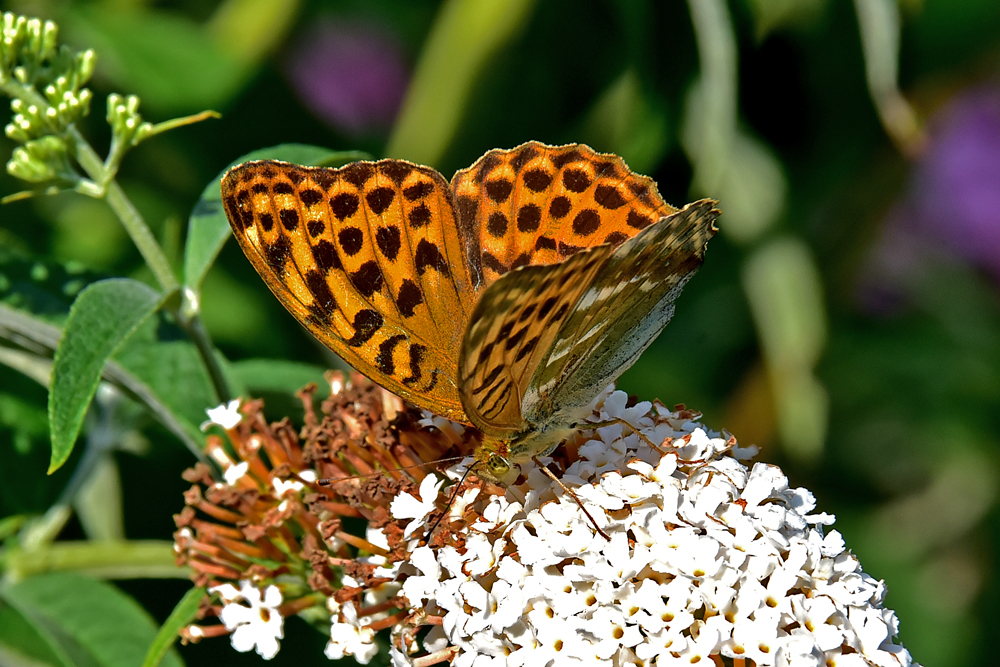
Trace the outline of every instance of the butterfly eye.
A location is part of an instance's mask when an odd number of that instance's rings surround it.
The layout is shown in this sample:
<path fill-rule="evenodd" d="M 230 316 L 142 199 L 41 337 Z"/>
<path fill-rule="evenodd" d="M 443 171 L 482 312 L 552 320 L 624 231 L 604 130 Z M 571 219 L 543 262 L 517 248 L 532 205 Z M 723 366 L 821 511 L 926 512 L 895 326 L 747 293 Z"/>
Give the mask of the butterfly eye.
<path fill-rule="evenodd" d="M 509 462 L 503 457 L 495 453 L 489 456 L 486 464 L 491 474 L 498 478 L 501 478 L 507 475 L 511 468 Z"/>

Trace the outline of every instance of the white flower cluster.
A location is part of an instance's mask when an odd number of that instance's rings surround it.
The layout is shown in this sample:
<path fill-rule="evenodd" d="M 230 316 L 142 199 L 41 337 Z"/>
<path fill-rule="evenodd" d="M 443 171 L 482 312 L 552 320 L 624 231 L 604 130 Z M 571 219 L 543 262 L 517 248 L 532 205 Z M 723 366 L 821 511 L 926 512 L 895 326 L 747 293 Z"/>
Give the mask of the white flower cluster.
<path fill-rule="evenodd" d="M 444 619 L 424 639 L 424 648 L 432 652 L 455 646 L 455 666 L 638 665 L 711 664 L 718 655 L 758 665 L 899 667 L 913 664 L 907 651 L 892 642 L 897 632 L 896 614 L 882 606 L 885 586 L 864 573 L 836 530 L 823 533 L 834 517 L 812 513 L 816 503 L 808 490 L 791 488 L 778 467 L 757 463 L 750 470 L 738 460 L 749 455 L 681 413 L 671 413 L 646 403 L 626 409 L 624 392 L 614 392 L 603 402 L 601 420 L 621 419 L 638 428 L 652 443 L 670 442 L 671 451 L 664 457 L 620 425 L 603 427 L 579 449 L 579 459 L 562 475 L 610 538 L 604 540 L 577 504 L 538 470 L 529 471 L 526 482 L 501 497 L 480 496 L 481 519 L 465 530 L 463 548 L 418 546 L 426 514 L 414 501 L 392 506 L 408 519 L 412 559 L 395 569 L 410 607 Z M 421 486 L 421 497 L 438 491 L 430 482 Z M 393 648 L 395 664 L 407 664 L 408 658 Z M 468 493 L 462 504 L 477 500 Z"/>

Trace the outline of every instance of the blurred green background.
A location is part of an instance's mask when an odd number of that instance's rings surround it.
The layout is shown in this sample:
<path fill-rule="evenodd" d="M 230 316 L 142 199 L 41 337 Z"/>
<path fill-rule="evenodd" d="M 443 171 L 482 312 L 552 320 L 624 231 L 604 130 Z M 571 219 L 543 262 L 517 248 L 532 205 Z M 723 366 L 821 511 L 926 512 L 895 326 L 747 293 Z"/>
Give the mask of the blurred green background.
<path fill-rule="evenodd" d="M 110 136 L 102 114 L 108 92 L 139 95 L 144 116 L 154 122 L 211 108 L 223 115 L 143 142 L 127 156 L 117 179 L 150 223 L 170 259 L 179 267 L 188 217 L 204 186 L 233 160 L 260 147 L 296 142 L 429 163 L 448 177 L 489 150 L 537 140 L 552 144 L 579 142 L 622 155 L 634 170 L 653 176 L 666 200 L 678 206 L 705 195 L 720 199 L 723 216 L 701 272 L 686 288 L 671 324 L 619 384 L 632 394 L 703 411 L 707 425 L 727 430 L 814 492 L 870 575 L 884 580 L 901 622 L 900 637 L 915 659 L 929 666 L 983 664 L 992 653 L 989 625 L 979 617 L 996 597 L 998 431 L 1000 405 L 1000 2 L 991 0 L 448 0 L 268 1 L 4 1 L 4 10 L 55 20 L 67 44 L 98 51 L 94 111 L 81 129 L 103 154 Z M 63 263 L 71 276 L 126 276 L 150 280 L 140 256 L 106 204 L 71 192 L 8 203 L 0 209 L 0 241 L 7 273 L 19 271 L 39 284 L 36 308 L 64 312 L 69 299 L 46 301 L 44 286 L 60 276 L 32 274 L 36 261 Z M 115 457 L 98 511 L 72 517 L 60 537 L 169 540 L 186 485 L 178 475 L 193 459 L 168 433 L 137 418 Z M 234 243 L 228 243 L 206 279 L 202 300 L 204 320 L 218 348 L 232 361 L 270 357 L 325 366 L 330 359 L 277 303 Z M 45 387 L 9 367 L 0 366 L 0 516 L 43 514 L 61 496 L 77 458 L 52 476 L 45 476 L 49 456 Z M 184 580 L 139 578 L 114 582 L 161 623 L 188 586 Z M 325 639 L 304 624 L 290 620 L 276 665 L 320 661 Z M 187 665 L 253 664 L 259 657 L 234 653 L 224 638 L 179 650 Z M 19 192 L 24 184 L 0 175 L 0 196 Z M 0 153 L 6 161 L 16 144 L 0 138 Z M 276 396 L 268 411 L 278 418 L 283 404 Z"/>

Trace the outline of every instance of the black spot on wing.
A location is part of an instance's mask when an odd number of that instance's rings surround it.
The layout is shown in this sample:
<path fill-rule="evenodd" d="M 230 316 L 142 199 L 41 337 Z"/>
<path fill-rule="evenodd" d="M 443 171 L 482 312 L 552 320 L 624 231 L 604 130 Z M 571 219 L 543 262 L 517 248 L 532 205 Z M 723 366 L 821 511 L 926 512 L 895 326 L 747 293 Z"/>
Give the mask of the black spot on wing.
<path fill-rule="evenodd" d="M 331 312 L 337 308 L 337 304 L 323 273 L 317 270 L 311 270 L 306 273 L 304 277 L 307 286 L 314 300 L 314 303 L 327 312 Z"/>
<path fill-rule="evenodd" d="M 538 150 L 534 147 L 529 145 L 524 147 L 520 150 L 511 158 L 510 163 L 515 172 L 520 172 L 526 164 L 534 158 L 538 154 Z"/>
<path fill-rule="evenodd" d="M 581 154 L 576 150 L 572 150 L 563 154 L 555 156 L 552 159 L 553 164 L 557 169 L 561 169 L 565 165 L 582 159 Z"/>
<path fill-rule="evenodd" d="M 525 173 L 523 177 L 523 182 L 528 189 L 534 192 L 541 192 L 548 188 L 552 181 L 552 177 L 546 170 L 539 168 L 534 168 Z"/>
<path fill-rule="evenodd" d="M 281 209 L 279 212 L 279 218 L 283 226 L 290 232 L 295 230 L 299 223 L 299 216 L 297 211 L 293 209 Z"/>
<path fill-rule="evenodd" d="M 427 348 L 423 345 L 417 343 L 409 345 L 409 364 L 410 376 L 402 380 L 402 383 L 407 386 L 412 386 L 421 380 L 422 376 L 422 372 L 420 365 L 423 360 Z M 432 374 L 432 380 L 427 386 L 423 388 L 423 391 L 429 391 L 437 383 L 437 370 Z"/>
<path fill-rule="evenodd" d="M 414 315 L 415 308 L 423 302 L 423 295 L 418 285 L 413 281 L 409 279 L 403 279 L 396 301 L 397 306 L 401 314 L 405 317 L 410 317 Z"/>
<path fill-rule="evenodd" d="M 299 194 L 299 198 L 307 207 L 311 207 L 319 203 L 323 199 L 323 195 L 318 190 L 312 189 L 304 189 Z"/>
<path fill-rule="evenodd" d="M 432 268 L 440 273 L 444 276 L 450 276 L 449 268 L 446 260 L 437 246 L 426 239 L 421 239 L 417 246 L 414 257 L 416 270 L 418 275 L 422 276 L 428 268 Z"/>
<path fill-rule="evenodd" d="M 427 224 L 430 220 L 432 215 L 430 210 L 425 204 L 421 203 L 409 211 L 408 216 L 408 220 L 410 224 L 414 229 L 418 229 Z"/>
<path fill-rule="evenodd" d="M 384 324 L 384 318 L 376 311 L 369 309 L 363 309 L 358 311 L 354 319 L 353 326 L 355 332 L 353 336 L 344 342 L 351 347 L 358 347 L 367 343 Z"/>
<path fill-rule="evenodd" d="M 393 202 L 395 195 L 395 190 L 389 187 L 383 186 L 372 189 L 364 196 L 370 208 L 376 215 L 381 215 Z"/>
<path fill-rule="evenodd" d="M 380 290 L 383 284 L 383 275 L 377 264 L 373 259 L 365 262 L 354 272 L 350 274 L 351 282 L 355 287 L 365 298 L 369 298 L 376 292 Z"/>
<path fill-rule="evenodd" d="M 364 241 L 364 235 L 361 229 L 351 226 L 342 228 L 338 233 L 338 239 L 343 250 L 349 256 L 354 256 L 362 249 Z"/>
<path fill-rule="evenodd" d="M 314 258 L 319 269 L 325 272 L 328 272 L 334 269 L 341 269 L 342 266 L 334 245 L 326 239 L 322 239 L 313 246 L 312 250 Z"/>
<path fill-rule="evenodd" d="M 500 211 L 494 211 L 489 217 L 487 224 L 487 230 L 489 234 L 495 238 L 501 238 L 506 234 L 508 227 L 508 220 L 504 213 Z"/>
<path fill-rule="evenodd" d="M 520 208 L 517 215 L 517 226 L 519 231 L 526 233 L 534 232 L 539 228 L 542 215 L 540 207 L 538 205 L 531 203 Z"/>
<path fill-rule="evenodd" d="M 395 261 L 401 247 L 401 233 L 398 227 L 394 226 L 380 227 L 376 232 L 376 242 L 385 257 L 391 262 Z"/>
<path fill-rule="evenodd" d="M 487 181 L 485 184 L 485 190 L 489 198 L 496 203 L 502 203 L 506 201 L 510 195 L 513 189 L 513 182 L 504 178 Z"/>
<path fill-rule="evenodd" d="M 579 193 L 583 192 L 591 185 L 592 181 L 588 173 L 582 169 L 574 168 L 569 168 L 564 171 L 562 177 L 563 185 L 569 190 L 573 192 Z"/>
<path fill-rule="evenodd" d="M 639 230 L 641 230 L 649 226 L 653 221 L 652 219 L 633 210 L 630 210 L 626 221 L 629 226 Z"/>
<path fill-rule="evenodd" d="M 594 200 L 601 206 L 608 209 L 617 209 L 624 205 L 626 201 L 617 188 L 611 185 L 601 184 L 596 187 L 594 196 Z"/>
<path fill-rule="evenodd" d="M 395 372 L 395 365 L 393 356 L 394 348 L 400 343 L 406 340 L 406 336 L 402 334 L 396 334 L 383 341 L 379 346 L 379 350 L 376 359 L 376 363 L 380 371 L 386 375 L 393 376 Z"/>
<path fill-rule="evenodd" d="M 356 162 L 342 168 L 341 173 L 342 177 L 348 182 L 360 189 L 374 174 L 374 168 L 372 164 L 363 162 Z"/>
<path fill-rule="evenodd" d="M 309 233 L 311 237 L 317 237 L 325 231 L 325 223 L 321 220 L 309 220 L 307 224 L 307 228 Z"/>
<path fill-rule="evenodd" d="M 503 274 L 509 271 L 509 267 L 505 265 L 491 253 L 484 251 L 482 254 L 482 262 L 485 267 L 499 274 Z"/>
<path fill-rule="evenodd" d="M 595 209 L 585 208 L 580 211 L 574 218 L 572 224 L 572 228 L 575 233 L 581 236 L 588 236 L 596 231 L 601 226 L 601 219 L 600 215 Z"/>
<path fill-rule="evenodd" d="M 379 164 L 380 172 L 387 176 L 399 187 L 408 175 L 415 169 L 415 165 L 400 161 L 388 161 Z"/>
<path fill-rule="evenodd" d="M 352 216 L 358 209 L 360 201 L 356 194 L 348 192 L 340 192 L 330 200 L 331 209 L 335 216 L 341 221 L 348 217 Z"/>
<path fill-rule="evenodd" d="M 403 191 L 404 197 L 409 201 L 414 201 L 424 197 L 433 191 L 434 187 L 432 183 L 428 181 L 420 181 L 407 187 Z"/>
<path fill-rule="evenodd" d="M 554 239 L 543 236 L 539 236 L 536 242 L 535 246 L 535 250 L 556 250 L 557 246 L 557 243 Z"/>
<path fill-rule="evenodd" d="M 560 195 L 552 199 L 549 208 L 550 215 L 557 219 L 562 219 L 569 213 L 572 207 L 572 203 L 567 197 Z"/>
<path fill-rule="evenodd" d="M 286 262 L 291 254 L 291 246 L 288 238 L 282 235 L 276 238 L 274 242 L 264 247 L 264 258 L 267 263 L 278 276 L 283 276 Z"/>

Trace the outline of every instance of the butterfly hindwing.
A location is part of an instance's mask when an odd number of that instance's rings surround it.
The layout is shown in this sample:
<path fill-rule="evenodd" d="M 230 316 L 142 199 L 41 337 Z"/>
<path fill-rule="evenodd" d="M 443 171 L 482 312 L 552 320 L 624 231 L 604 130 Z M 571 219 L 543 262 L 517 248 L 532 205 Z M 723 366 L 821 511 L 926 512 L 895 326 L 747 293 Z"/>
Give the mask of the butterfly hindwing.
<path fill-rule="evenodd" d="M 478 294 L 466 262 L 466 241 L 457 229 L 450 187 L 435 170 L 396 160 L 376 162 L 357 162 L 338 169 L 304 167 L 273 161 L 248 162 L 228 171 L 222 182 L 223 201 L 237 240 L 268 286 L 288 310 L 320 340 L 357 369 L 410 402 L 457 421 L 466 421 L 455 383 L 462 336 Z"/>
<path fill-rule="evenodd" d="M 662 219 L 616 249 L 604 263 L 562 324 L 553 345 L 539 362 L 522 399 L 524 419 L 535 424 L 550 421 L 556 412 L 572 415 L 587 407 L 602 390 L 631 366 L 670 320 L 681 289 L 702 263 L 706 244 L 716 231 L 713 223 L 719 214 L 711 200 L 702 200 Z"/>
<path fill-rule="evenodd" d="M 529 381 L 540 361 L 547 353 L 563 323 L 570 314 L 574 305 L 612 251 L 611 246 L 603 245 L 577 254 L 558 264 L 526 267 L 507 273 L 485 290 L 473 313 L 463 346 L 459 369 L 460 392 L 467 415 L 476 426 L 491 436 L 504 437 L 523 431 L 526 426 L 522 413 L 522 401 Z"/>

